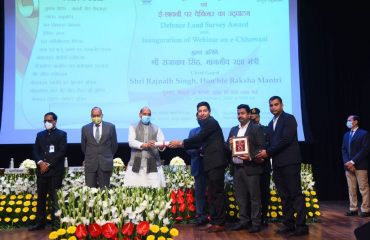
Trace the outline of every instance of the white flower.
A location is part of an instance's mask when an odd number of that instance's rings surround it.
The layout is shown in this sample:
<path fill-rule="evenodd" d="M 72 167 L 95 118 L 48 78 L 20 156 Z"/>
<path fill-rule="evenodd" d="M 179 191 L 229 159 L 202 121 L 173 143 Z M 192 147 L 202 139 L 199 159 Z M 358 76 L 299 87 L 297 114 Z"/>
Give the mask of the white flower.
<path fill-rule="evenodd" d="M 69 221 L 70 217 L 68 216 L 61 218 L 60 222 L 61 220 L 61 223 L 69 223 Z"/>
<path fill-rule="evenodd" d="M 164 218 L 163 221 L 164 226 L 166 226 L 170 224 L 170 222 L 168 218 Z"/>
<path fill-rule="evenodd" d="M 114 159 L 113 160 L 113 166 L 116 167 L 124 167 L 125 166 L 121 158 L 116 158 Z"/>
<path fill-rule="evenodd" d="M 90 224 L 90 223 L 89 219 L 85 217 L 81 217 L 81 219 L 82 223 L 86 225 Z"/>
<path fill-rule="evenodd" d="M 56 217 L 60 217 L 62 212 L 61 210 L 57 210 L 59 211 L 55 212 L 55 215 Z"/>
<path fill-rule="evenodd" d="M 186 165 L 183 159 L 177 156 L 175 157 L 170 161 L 170 165 L 173 166 L 184 166 Z"/>
<path fill-rule="evenodd" d="M 97 188 L 92 188 L 90 189 L 92 194 L 96 194 L 98 191 L 99 193 L 99 189 Z"/>
<path fill-rule="evenodd" d="M 153 221 L 155 217 L 155 216 L 154 212 L 150 211 L 148 214 L 148 217 L 150 221 Z"/>
<path fill-rule="evenodd" d="M 36 169 L 36 165 L 35 161 L 29 159 L 25 159 L 27 160 L 24 160 L 21 164 L 19 168 L 24 169 Z"/>

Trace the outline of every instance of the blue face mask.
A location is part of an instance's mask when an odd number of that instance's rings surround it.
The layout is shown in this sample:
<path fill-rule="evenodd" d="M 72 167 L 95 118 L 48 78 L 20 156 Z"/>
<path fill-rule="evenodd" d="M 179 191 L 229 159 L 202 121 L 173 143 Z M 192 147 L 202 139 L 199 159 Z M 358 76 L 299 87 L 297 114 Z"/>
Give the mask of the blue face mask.
<path fill-rule="evenodd" d="M 150 123 L 150 121 L 151 117 L 149 116 L 142 116 L 141 118 L 141 122 L 146 125 Z"/>
<path fill-rule="evenodd" d="M 352 121 L 348 121 L 347 120 L 346 125 L 349 129 L 351 129 L 353 125 L 352 126 Z"/>

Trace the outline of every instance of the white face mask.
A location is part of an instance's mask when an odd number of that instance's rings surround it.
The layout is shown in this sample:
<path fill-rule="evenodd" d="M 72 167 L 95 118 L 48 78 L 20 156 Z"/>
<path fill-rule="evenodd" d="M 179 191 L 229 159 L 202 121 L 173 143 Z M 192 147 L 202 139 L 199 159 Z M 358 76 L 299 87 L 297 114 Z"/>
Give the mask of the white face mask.
<path fill-rule="evenodd" d="M 48 130 L 52 129 L 53 128 L 53 124 L 49 122 L 46 121 L 44 124 L 45 128 Z"/>

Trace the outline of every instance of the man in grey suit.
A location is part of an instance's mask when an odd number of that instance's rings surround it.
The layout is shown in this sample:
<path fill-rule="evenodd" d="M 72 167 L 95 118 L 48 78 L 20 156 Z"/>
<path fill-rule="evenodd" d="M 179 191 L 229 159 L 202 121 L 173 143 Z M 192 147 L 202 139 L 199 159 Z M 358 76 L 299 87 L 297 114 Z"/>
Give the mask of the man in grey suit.
<path fill-rule="evenodd" d="M 232 166 L 234 181 L 234 188 L 237 202 L 239 207 L 240 221 L 231 227 L 231 230 L 237 231 L 238 230 L 246 229 L 251 233 L 255 233 L 261 231 L 261 215 L 260 180 L 260 176 L 263 171 L 260 160 L 255 158 L 256 154 L 264 147 L 264 137 L 262 129 L 256 124 L 250 120 L 250 108 L 247 104 L 242 104 L 237 107 L 237 114 L 239 125 L 232 127 L 229 134 L 229 141 L 230 151 L 233 148 L 233 138 L 238 137 L 247 137 L 248 142 L 249 152 L 242 155 L 236 155 L 232 156 L 231 151 L 230 156 L 232 160 Z"/>
<path fill-rule="evenodd" d="M 110 178 L 113 167 L 113 157 L 117 150 L 118 146 L 115 125 L 108 122 L 102 121 L 103 114 L 101 107 L 94 107 L 91 111 L 91 116 L 92 122 L 82 127 L 81 142 L 81 147 L 84 154 L 85 182 L 88 187 L 98 187 L 100 188 L 109 187 L 110 183 Z"/>

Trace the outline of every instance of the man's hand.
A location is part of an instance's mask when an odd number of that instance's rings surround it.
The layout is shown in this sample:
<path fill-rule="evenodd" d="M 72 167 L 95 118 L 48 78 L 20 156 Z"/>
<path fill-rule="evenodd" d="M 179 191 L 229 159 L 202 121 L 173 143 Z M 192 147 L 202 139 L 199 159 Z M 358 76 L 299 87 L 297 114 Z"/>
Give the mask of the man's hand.
<path fill-rule="evenodd" d="M 148 141 L 147 143 L 143 143 L 141 146 L 142 149 L 146 149 L 151 148 L 155 146 L 155 141 L 153 140 Z"/>
<path fill-rule="evenodd" d="M 264 149 L 260 151 L 256 156 L 257 159 L 261 159 L 269 157 L 268 156 L 267 151 Z"/>
<path fill-rule="evenodd" d="M 353 173 L 355 173 L 356 169 L 354 165 L 352 164 L 350 168 L 349 166 L 349 171 Z"/>
<path fill-rule="evenodd" d="M 41 174 L 42 174 L 46 173 L 49 169 L 49 167 L 47 163 L 42 161 L 39 165 L 40 166 L 40 170 Z"/>
<path fill-rule="evenodd" d="M 172 142 L 171 140 L 168 146 L 171 148 L 178 148 L 182 147 L 183 143 L 182 141 L 178 140 L 173 140 Z"/>
<path fill-rule="evenodd" d="M 229 144 L 232 148 L 233 142 L 233 138 L 235 137 L 230 137 L 229 140 Z"/>
<path fill-rule="evenodd" d="M 244 161 L 250 161 L 251 159 L 249 154 L 245 154 L 237 157 Z"/>
<path fill-rule="evenodd" d="M 344 164 L 344 165 L 347 170 L 353 173 L 357 170 L 356 169 L 354 165 L 354 163 L 353 165 L 350 161 Z"/>

